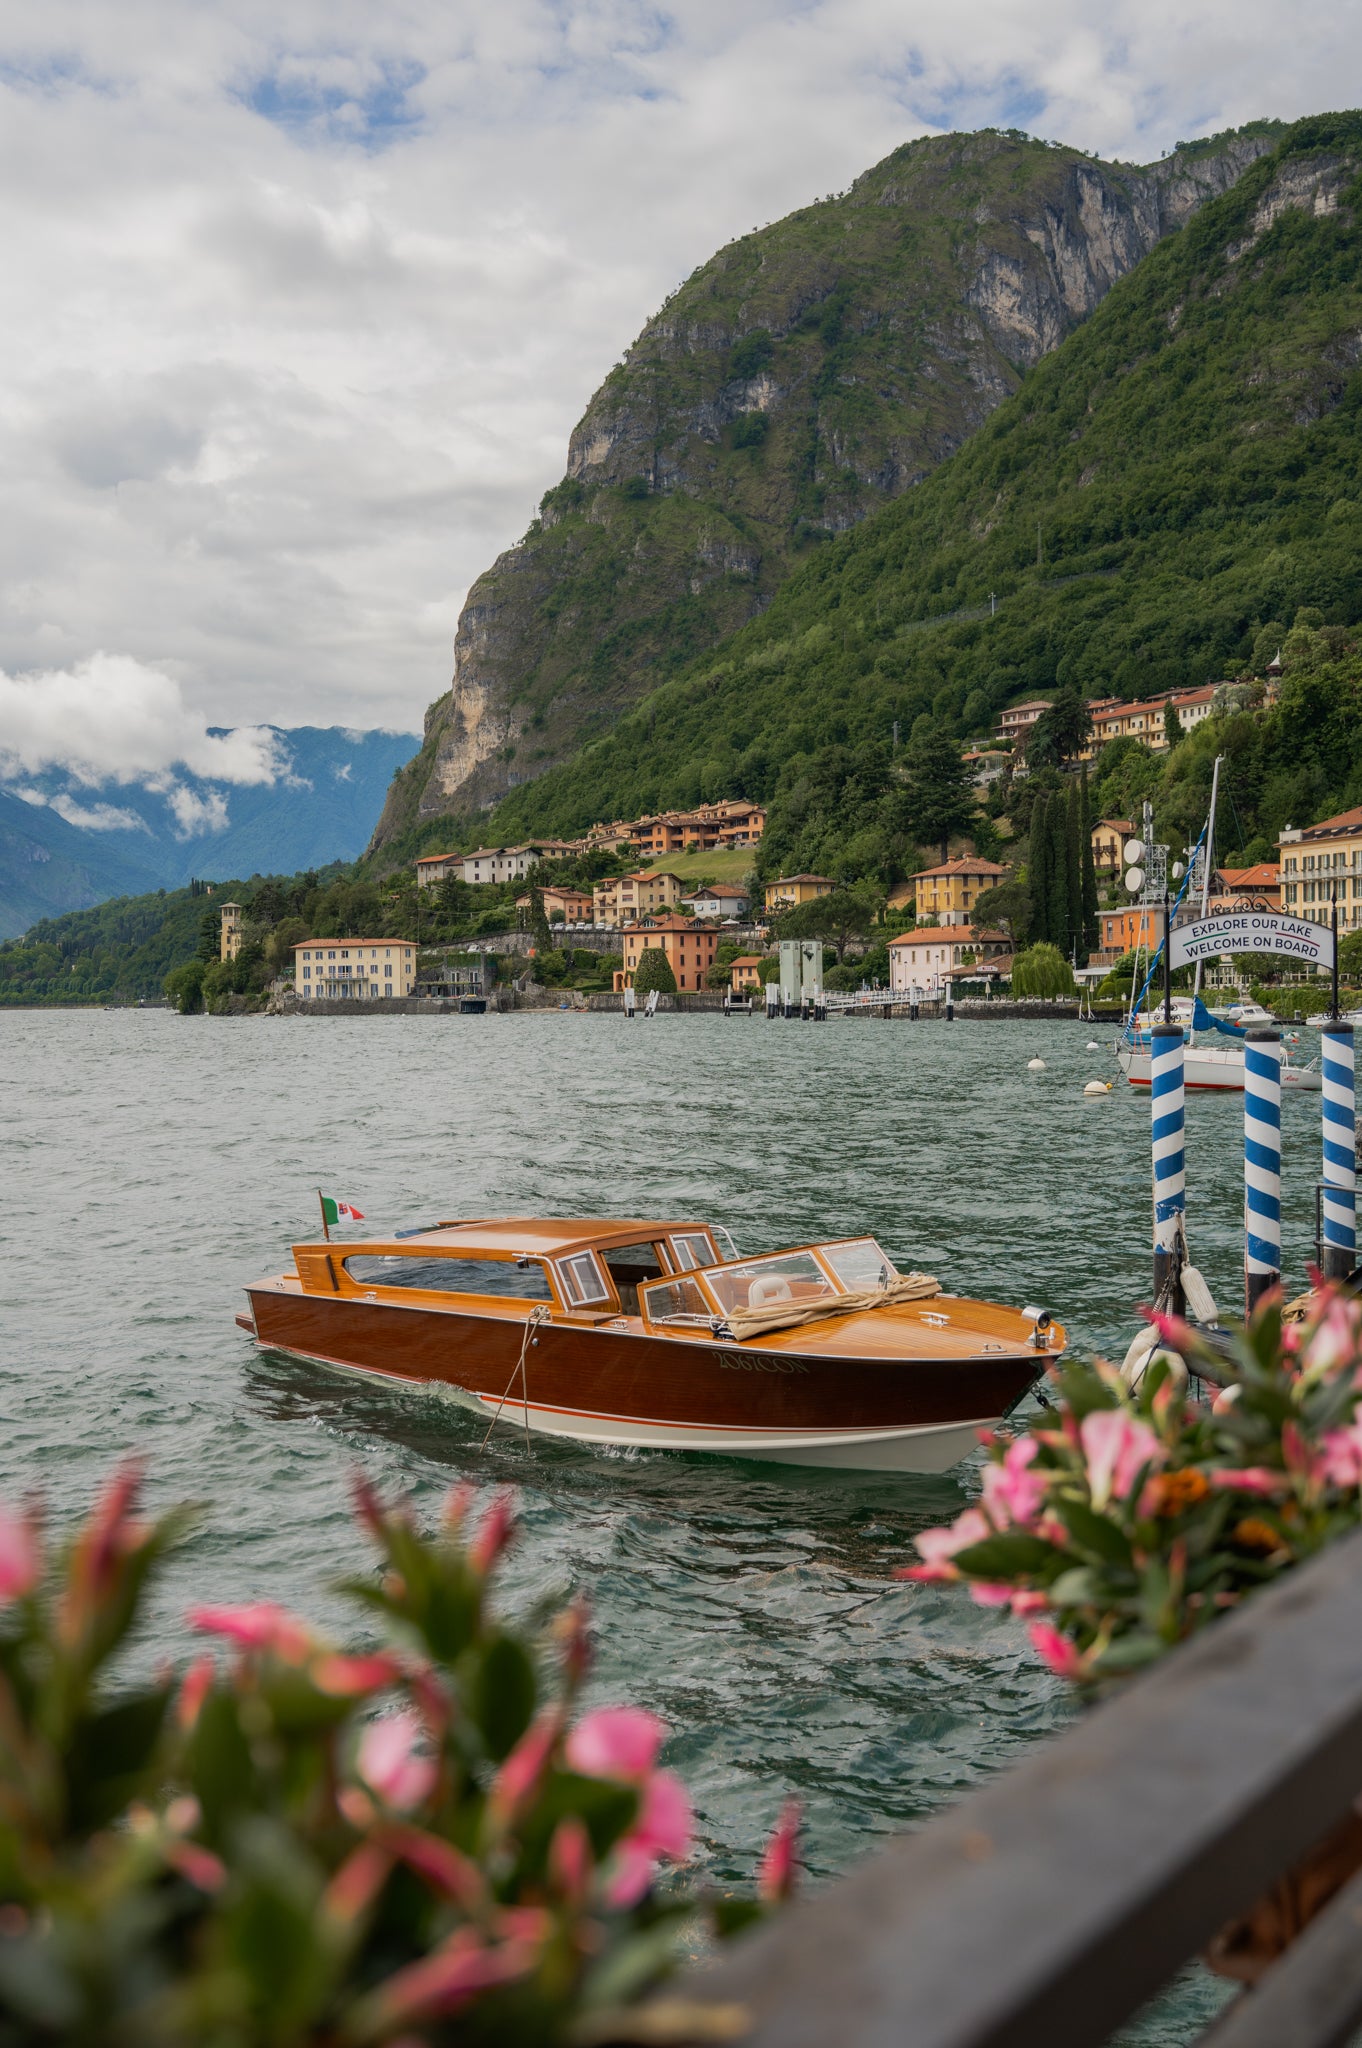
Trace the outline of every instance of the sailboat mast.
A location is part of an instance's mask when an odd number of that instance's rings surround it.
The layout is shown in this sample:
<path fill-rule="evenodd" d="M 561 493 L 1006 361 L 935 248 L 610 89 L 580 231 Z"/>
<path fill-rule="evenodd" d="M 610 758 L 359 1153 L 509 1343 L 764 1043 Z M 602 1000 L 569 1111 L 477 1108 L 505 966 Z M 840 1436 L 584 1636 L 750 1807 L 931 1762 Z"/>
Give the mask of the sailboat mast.
<path fill-rule="evenodd" d="M 1200 916 L 1204 919 L 1207 915 L 1214 851 L 1214 840 L 1218 793 L 1218 782 L 1223 756 L 1217 755 L 1214 760 L 1212 786 L 1206 840 L 1200 910 Z M 1194 1002 L 1200 994 L 1202 962 L 1198 957 L 1194 970 Z"/>

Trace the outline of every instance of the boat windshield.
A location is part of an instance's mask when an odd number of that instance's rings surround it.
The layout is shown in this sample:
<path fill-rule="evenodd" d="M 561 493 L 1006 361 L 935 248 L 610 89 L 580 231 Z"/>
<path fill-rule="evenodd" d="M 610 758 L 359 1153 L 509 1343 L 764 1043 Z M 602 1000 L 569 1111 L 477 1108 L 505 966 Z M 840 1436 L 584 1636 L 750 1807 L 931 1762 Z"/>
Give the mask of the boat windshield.
<path fill-rule="evenodd" d="M 822 1244 L 812 1249 L 779 1253 L 707 1269 L 644 1288 L 644 1306 L 650 1322 L 706 1321 L 715 1316 L 774 1308 L 887 1287 L 896 1276 L 896 1269 L 875 1240 L 870 1238 Z"/>

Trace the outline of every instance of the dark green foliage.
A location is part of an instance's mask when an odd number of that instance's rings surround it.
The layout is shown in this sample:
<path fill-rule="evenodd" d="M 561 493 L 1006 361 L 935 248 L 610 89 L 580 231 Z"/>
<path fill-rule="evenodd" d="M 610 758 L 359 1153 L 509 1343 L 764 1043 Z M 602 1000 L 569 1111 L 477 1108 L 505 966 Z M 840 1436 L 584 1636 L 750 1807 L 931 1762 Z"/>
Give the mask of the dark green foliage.
<path fill-rule="evenodd" d="M 718 776 L 725 792 L 773 801 L 773 831 L 782 831 L 780 786 L 790 758 L 884 739 L 894 719 L 964 736 L 1011 701 L 1040 691 L 1148 695 L 1246 670 L 1266 625 L 1315 606 L 1327 624 L 1362 620 L 1362 373 L 1352 366 L 1349 337 L 1362 328 L 1361 116 L 1296 127 L 1225 196 L 1151 253 L 957 453 L 914 491 L 827 544 L 790 579 L 760 618 L 649 698 L 573 761 L 514 792 L 497 813 L 497 835 L 585 826 L 594 818 L 689 801 Z M 1304 765 L 1275 743 L 1270 769 L 1254 746 L 1264 829 L 1317 814 L 1341 782 L 1331 735 L 1311 730 Z M 1345 155 L 1340 203 L 1331 213 L 1290 206 L 1260 235 L 1252 221 L 1284 167 L 1309 176 L 1314 149 Z M 1288 681 L 1332 674 L 1308 637 Z M 1105 756 L 1096 774 L 1098 815 L 1108 812 Z M 1036 566 L 1036 520 L 1043 524 L 1044 565 Z M 1205 727 L 1177 748 L 1178 767 Z"/>
<path fill-rule="evenodd" d="M 1013 996 L 1021 998 L 1039 998 L 1046 999 L 1073 995 L 1075 986 L 1069 962 L 1053 943 L 1038 942 L 1015 956 L 1011 982 Z"/>
<path fill-rule="evenodd" d="M 842 888 L 799 905 L 787 912 L 778 920 L 774 935 L 779 939 L 824 938 L 835 946 L 838 965 L 842 963 L 848 942 L 853 938 L 867 935 L 877 920 L 883 903 L 874 891 L 863 886 L 859 888 Z"/>
<path fill-rule="evenodd" d="M 735 422 L 732 431 L 732 441 L 735 449 L 747 448 L 756 450 L 765 445 L 771 422 L 766 414 L 759 412 L 742 414 Z"/>
<path fill-rule="evenodd" d="M 674 994 L 678 991 L 675 976 L 665 952 L 660 948 L 648 947 L 642 951 L 635 971 L 634 988 L 641 995 L 656 991 L 661 994 Z"/>
<path fill-rule="evenodd" d="M 743 337 L 732 350 L 728 366 L 730 376 L 736 380 L 750 380 L 771 362 L 774 354 L 773 338 L 767 328 L 758 328 Z"/>
<path fill-rule="evenodd" d="M 1034 802 L 1031 811 L 1027 866 L 1027 882 L 1031 905 L 1030 934 L 1038 942 L 1049 941 L 1052 928 L 1053 864 L 1053 841 L 1049 820 L 1050 798 L 1042 792 Z"/>
<path fill-rule="evenodd" d="M 967 830 L 977 809 L 971 779 L 958 747 L 945 733 L 933 727 L 915 734 L 908 749 L 905 766 L 905 797 L 909 827 L 920 842 L 938 841 L 941 861 L 947 859 L 950 835 Z"/>
<path fill-rule="evenodd" d="M 983 930 L 1002 929 L 1019 948 L 1027 943 L 1034 929 L 1032 896 L 1028 883 L 1013 879 L 979 894 L 974 907 L 973 920 L 976 927 Z"/>
<path fill-rule="evenodd" d="M 1095 821 L 1091 803 L 1086 765 L 1082 770 L 1080 807 L 1081 915 L 1080 945 L 1085 955 L 1097 946 L 1099 938 L 1099 902 L 1095 859 L 1092 843 L 1092 831 Z"/>
<path fill-rule="evenodd" d="M 1042 713 L 1029 734 L 1027 744 L 1027 763 L 1030 768 L 1060 767 L 1075 758 L 1091 733 L 1092 721 L 1086 704 L 1076 688 L 1067 685 L 1056 693 L 1048 710 Z"/>

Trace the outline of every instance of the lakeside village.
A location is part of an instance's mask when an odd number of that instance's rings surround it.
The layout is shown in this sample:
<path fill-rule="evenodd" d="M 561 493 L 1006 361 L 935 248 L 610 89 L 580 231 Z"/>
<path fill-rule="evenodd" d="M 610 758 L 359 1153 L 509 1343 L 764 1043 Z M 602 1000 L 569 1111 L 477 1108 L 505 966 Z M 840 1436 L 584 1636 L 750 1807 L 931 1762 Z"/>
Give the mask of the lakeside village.
<path fill-rule="evenodd" d="M 594 826 L 583 835 L 421 854 L 386 899 L 388 917 L 401 904 L 410 928 L 371 937 L 354 922 L 377 890 L 357 883 L 347 931 L 312 934 L 299 919 L 269 920 L 270 904 L 227 902 L 204 917 L 200 964 L 167 980 L 180 1006 L 243 1007 L 436 1002 L 466 1009 L 526 1004 L 620 1009 L 654 993 L 684 1008 L 767 1006 L 766 987 L 781 980 L 780 942 L 798 938 L 822 953 L 817 986 L 835 994 L 863 990 L 912 1007 L 978 999 L 1130 1001 L 1137 966 L 1162 940 L 1162 906 L 1131 899 L 1122 886 L 1126 845 L 1151 828 L 1137 817 L 1092 815 L 1090 776 L 1109 784 L 1112 759 L 1161 761 L 1209 719 L 1262 709 L 1274 703 L 1281 663 L 1271 664 L 1265 683 L 1220 684 L 1143 701 L 1038 698 L 1004 710 L 994 740 L 958 750 L 963 803 L 939 807 L 942 859 L 923 849 L 912 873 L 887 888 L 811 871 L 760 877 L 767 806 L 734 798 Z M 1362 981 L 1362 807 L 1279 833 L 1275 859 L 1227 860 L 1212 871 L 1210 910 L 1280 910 L 1325 922 L 1336 891 L 1344 981 Z M 1282 961 L 1228 956 L 1208 965 L 1204 986 L 1313 1013 L 1326 999 L 1321 982 L 1282 988 Z M 240 990 L 239 975 L 255 959 L 256 991 Z M 229 979 L 228 1000 L 213 1004 L 213 979 Z"/>

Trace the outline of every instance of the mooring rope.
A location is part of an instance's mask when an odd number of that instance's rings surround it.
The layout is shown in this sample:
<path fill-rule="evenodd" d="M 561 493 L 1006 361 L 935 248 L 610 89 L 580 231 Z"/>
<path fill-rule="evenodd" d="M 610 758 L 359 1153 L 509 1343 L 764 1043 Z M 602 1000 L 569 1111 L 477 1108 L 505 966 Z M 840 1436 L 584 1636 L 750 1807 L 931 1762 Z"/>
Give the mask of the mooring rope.
<path fill-rule="evenodd" d="M 497 1424 L 518 1374 L 522 1379 L 523 1415 L 527 1452 L 530 1448 L 530 1431 L 528 1417 L 527 1353 L 531 1339 L 531 1333 L 549 1320 L 551 1311 L 547 1304 L 539 1303 L 533 1306 L 524 1326 L 520 1353 L 480 1448 L 485 1449 Z"/>

